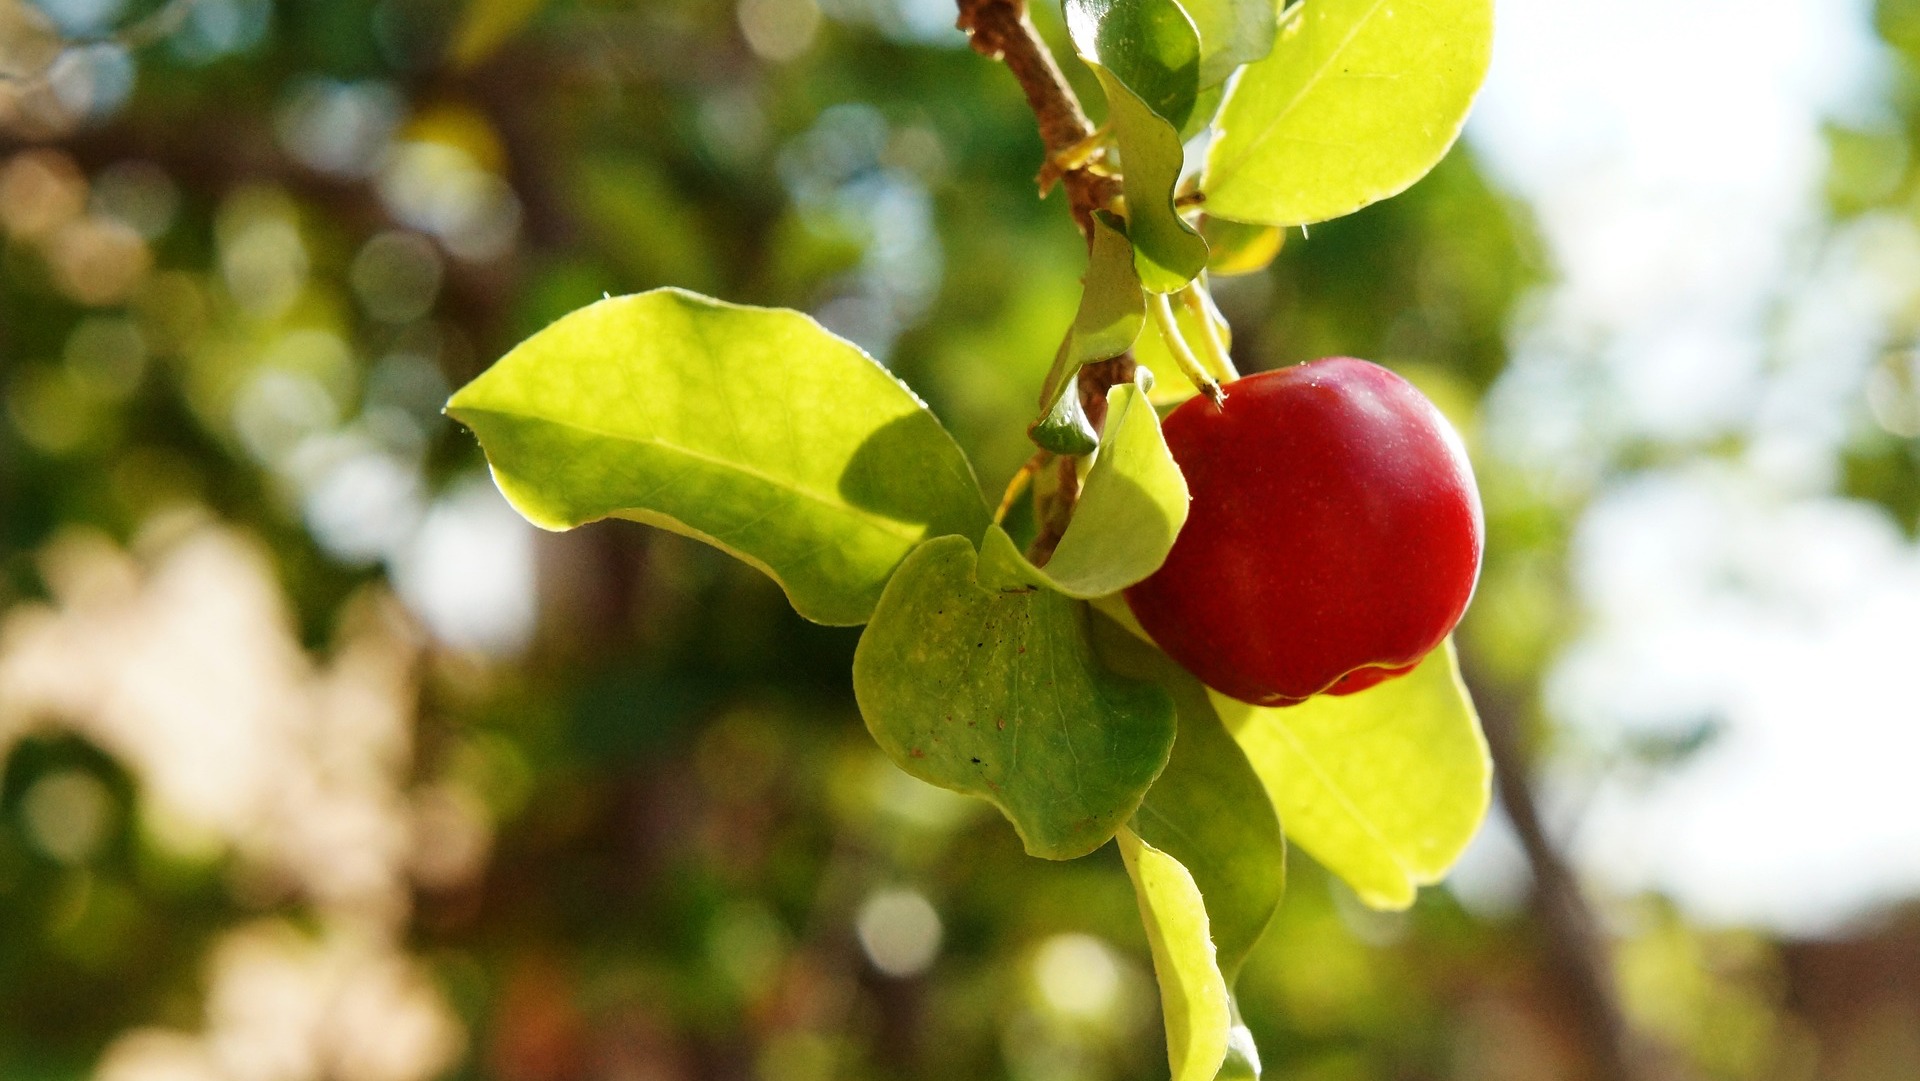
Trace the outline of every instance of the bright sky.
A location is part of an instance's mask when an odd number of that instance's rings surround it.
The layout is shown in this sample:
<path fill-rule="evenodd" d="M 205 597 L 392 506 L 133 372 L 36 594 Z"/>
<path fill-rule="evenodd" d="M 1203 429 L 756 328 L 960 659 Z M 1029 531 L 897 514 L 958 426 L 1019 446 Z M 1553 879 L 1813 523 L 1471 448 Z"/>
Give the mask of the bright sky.
<path fill-rule="evenodd" d="M 1920 891 L 1920 683 L 1920 555 L 1881 510 L 1828 496 L 1846 435 L 1871 422 L 1862 388 L 1888 344 L 1890 313 L 1920 292 L 1920 237 L 1908 219 L 1872 216 L 1832 234 L 1823 228 L 1824 121 L 1883 126 L 1885 65 L 1861 0 L 1776 0 L 1760 7 L 1731 0 L 1530 0 L 1502 3 L 1493 71 L 1468 137 L 1497 180 L 1532 203 L 1560 278 L 1525 306 L 1511 334 L 1515 361 L 1488 403 L 1489 444 L 1512 460 L 1551 463 L 1549 481 L 1599 488 L 1576 537 L 1574 576 L 1591 622 L 1549 678 L 1549 705 L 1583 753 L 1555 772 L 1549 795 L 1586 870 L 1616 890 L 1662 889 L 1699 918 L 1816 932 Z M 1606 478 L 1599 467 L 1617 446 L 1649 437 L 1702 445 L 1734 435 L 1751 448 L 1731 460 L 1699 459 L 1630 476 Z M 1705 721 L 1721 726 L 1717 739 L 1672 772 L 1596 769 L 1594 760 L 1639 737 L 1681 734 Z M 1498 874 L 1498 831 L 1466 866 L 1468 893 Z"/>

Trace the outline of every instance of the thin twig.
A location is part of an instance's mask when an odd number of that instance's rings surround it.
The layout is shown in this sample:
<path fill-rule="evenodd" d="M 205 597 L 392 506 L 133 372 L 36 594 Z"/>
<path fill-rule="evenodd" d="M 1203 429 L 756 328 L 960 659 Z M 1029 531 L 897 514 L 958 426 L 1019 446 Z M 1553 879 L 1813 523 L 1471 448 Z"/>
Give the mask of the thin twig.
<path fill-rule="evenodd" d="M 1092 211 L 1113 204 L 1120 193 L 1117 179 L 1090 168 L 1085 149 L 1095 133 L 1079 100 L 1029 18 L 1024 0 L 958 0 L 958 27 L 969 34 L 972 47 L 981 54 L 1000 60 L 1017 79 L 1033 111 L 1046 153 L 1040 175 L 1042 187 L 1056 174 L 1069 195 L 1071 213 L 1085 236 L 1092 237 Z"/>

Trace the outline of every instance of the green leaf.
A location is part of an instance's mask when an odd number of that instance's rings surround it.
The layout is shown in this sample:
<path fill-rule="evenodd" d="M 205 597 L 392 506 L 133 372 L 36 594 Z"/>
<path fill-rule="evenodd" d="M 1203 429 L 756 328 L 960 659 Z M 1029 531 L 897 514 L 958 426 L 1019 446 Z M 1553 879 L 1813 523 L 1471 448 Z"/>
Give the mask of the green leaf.
<path fill-rule="evenodd" d="M 1280 822 L 1258 774 L 1222 722 L 1204 686 L 1155 647 L 1103 616 L 1095 621 L 1094 640 L 1100 656 L 1118 675 L 1154 681 L 1169 693 L 1175 705 L 1179 731 L 1169 762 L 1128 825 L 1145 841 L 1178 860 L 1194 878 L 1205 900 L 1219 967 L 1230 987 L 1245 959 L 1266 930 L 1280 902 L 1285 882 L 1285 854 Z"/>
<path fill-rule="evenodd" d="M 1189 496 L 1185 481 L 1165 442 L 1157 415 L 1148 399 L 1142 381 L 1109 389 L 1106 435 L 1086 479 L 1071 522 L 1041 574 L 1048 585 L 1067 595 L 1084 599 L 1118 592 L 1152 574 L 1163 563 L 1188 515 Z"/>
<path fill-rule="evenodd" d="M 1064 7 L 1069 34 L 1080 57 L 1110 74 L 1135 95 L 1142 105 L 1177 130 L 1189 120 L 1200 85 L 1201 40 L 1192 20 L 1176 0 L 1066 0 Z"/>
<path fill-rule="evenodd" d="M 1172 292 L 1191 280 L 1205 266 L 1206 244 L 1176 213 L 1172 200 L 1185 159 L 1180 132 L 1194 110 L 1199 87 L 1199 39 L 1191 20 L 1174 0 L 1066 0 L 1068 30 L 1078 53 L 1099 78 L 1108 101 L 1108 121 L 1123 160 L 1122 184 L 1128 207 L 1128 231 L 1142 285 L 1155 292 Z"/>
<path fill-rule="evenodd" d="M 1134 264 L 1133 249 L 1124 232 L 1125 223 L 1104 211 L 1094 212 L 1094 232 L 1088 270 L 1074 323 L 1043 385 L 1040 408 L 1052 413 L 1081 366 L 1123 354 L 1133 346 L 1145 322 L 1146 302 Z M 1056 451 L 1060 453 L 1085 453 L 1081 451 Z"/>
<path fill-rule="evenodd" d="M 1118 833 L 1120 851 L 1134 887 L 1151 949 L 1165 1024 L 1172 1081 L 1213 1081 L 1226 1058 L 1232 1022 L 1227 984 L 1216 964 L 1206 907 L 1192 875 L 1177 859 L 1143 841 L 1129 828 Z"/>
<path fill-rule="evenodd" d="M 1172 704 L 1160 688 L 1110 674 L 1093 654 L 1085 606 L 1049 588 L 1019 557 L 998 525 L 988 527 L 986 553 L 979 557 L 964 536 L 927 541 L 907 558 L 888 585 L 854 654 L 855 695 L 868 728 L 881 747 L 904 771 L 929 783 L 983 797 L 1001 808 L 1034 856 L 1066 860 L 1101 846 L 1131 816 L 1167 761 L 1176 728 Z"/>
<path fill-rule="evenodd" d="M 1412 903 L 1417 887 L 1442 879 L 1477 829 L 1488 807 L 1491 764 L 1474 709 L 1459 675 L 1450 639 L 1409 673 L 1348 697 L 1321 695 L 1293 707 L 1257 708 L 1212 692 L 1210 697 L 1267 788 L 1292 840 L 1352 886 L 1363 901 L 1378 908 L 1404 908 Z"/>
<path fill-rule="evenodd" d="M 1076 379 L 1070 380 L 1064 392 L 1056 399 L 1047 413 L 1029 429 L 1029 436 L 1040 447 L 1059 455 L 1076 456 L 1092 453 L 1099 445 L 1100 437 L 1083 408 Z"/>
<path fill-rule="evenodd" d="M 1445 154 L 1457 136 L 1487 69 L 1492 39 L 1492 0 L 1313 0 L 1282 29 L 1271 55 L 1246 69 L 1219 115 L 1203 181 L 1209 211 L 1235 220 L 1285 226 L 1335 218 L 1402 191 L 1426 174 Z"/>
<path fill-rule="evenodd" d="M 947 534 L 979 535 L 989 516 L 963 452 L 913 393 L 865 354 L 800 313 L 727 304 L 677 290 L 666 289 L 599 302 L 574 312 L 528 339 L 453 397 L 447 411 L 479 436 L 501 491 L 520 513 L 542 529 L 564 529 L 609 516 L 654 524 L 718 546 L 773 576 L 802 616 L 817 622 L 850 626 L 866 621 L 894 568 L 924 539 Z"/>
<path fill-rule="evenodd" d="M 1258 272 L 1268 267 L 1283 247 L 1286 232 L 1280 227 L 1236 222 L 1209 214 L 1201 222 L 1201 232 L 1209 247 L 1208 273 L 1210 277 L 1226 277 Z"/>
<path fill-rule="evenodd" d="M 1273 46 L 1276 32 L 1276 0 L 1179 0 L 1196 28 L 1200 41 L 1199 84 L 1208 88 L 1226 80 L 1238 66 L 1257 61 L 1268 55 Z"/>
<path fill-rule="evenodd" d="M 1195 103 L 1186 121 L 1179 126 L 1178 133 L 1183 144 L 1209 128 L 1225 96 L 1225 84 L 1216 84 L 1211 86 L 1203 86 L 1196 96 Z"/>
<path fill-rule="evenodd" d="M 1181 139 L 1175 127 L 1159 116 L 1101 66 L 1090 63 L 1108 98 L 1108 118 L 1122 157 L 1122 185 L 1128 208 L 1128 234 L 1134 246 L 1135 264 L 1143 287 L 1158 294 L 1178 291 L 1205 268 L 1207 254 L 1205 240 L 1175 211 L 1174 196 L 1184 161 Z"/>

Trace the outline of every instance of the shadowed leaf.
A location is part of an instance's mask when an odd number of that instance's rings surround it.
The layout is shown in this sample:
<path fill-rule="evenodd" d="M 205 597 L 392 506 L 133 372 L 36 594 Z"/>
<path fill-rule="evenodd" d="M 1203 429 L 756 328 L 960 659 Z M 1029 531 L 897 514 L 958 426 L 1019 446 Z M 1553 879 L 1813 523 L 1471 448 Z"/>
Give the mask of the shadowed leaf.
<path fill-rule="evenodd" d="M 979 556 L 965 537 L 942 537 L 916 548 L 889 583 L 854 655 L 854 686 L 860 709 L 875 739 L 901 769 L 929 783 L 986 798 L 1004 811 L 1032 855 L 1060 860 L 1083 855 L 1102 845 L 1135 810 L 1148 787 L 1165 765 L 1174 737 L 1174 709 L 1159 687 L 1113 675 L 1097 660 L 1089 639 L 1086 606 L 1051 589 L 1024 564 L 999 526 L 989 526 L 986 552 Z"/>

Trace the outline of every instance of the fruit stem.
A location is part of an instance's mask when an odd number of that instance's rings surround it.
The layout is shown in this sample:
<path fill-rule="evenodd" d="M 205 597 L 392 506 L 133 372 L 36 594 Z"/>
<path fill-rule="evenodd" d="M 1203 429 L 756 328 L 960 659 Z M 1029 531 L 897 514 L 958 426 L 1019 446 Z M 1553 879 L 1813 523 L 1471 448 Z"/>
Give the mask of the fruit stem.
<path fill-rule="evenodd" d="M 1182 335 L 1166 294 L 1149 293 L 1149 308 L 1165 344 L 1184 376 L 1218 408 L 1226 397 L 1218 382 L 1201 364 Z"/>
<path fill-rule="evenodd" d="M 1180 292 L 1182 301 L 1203 327 L 1203 340 L 1211 373 L 1223 382 L 1231 382 L 1240 376 L 1220 333 L 1215 310 L 1200 280 L 1196 280 Z"/>
<path fill-rule="evenodd" d="M 1029 486 L 1034 476 L 1052 456 L 1051 452 L 1041 449 L 1028 459 L 1015 474 L 1006 487 L 1002 499 L 993 516 L 994 524 L 1001 524 L 1015 502 Z"/>

